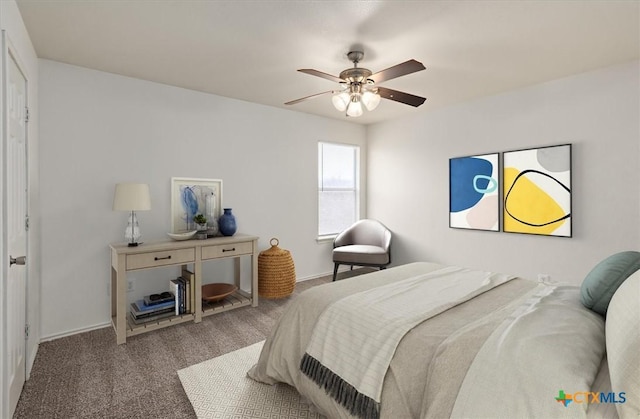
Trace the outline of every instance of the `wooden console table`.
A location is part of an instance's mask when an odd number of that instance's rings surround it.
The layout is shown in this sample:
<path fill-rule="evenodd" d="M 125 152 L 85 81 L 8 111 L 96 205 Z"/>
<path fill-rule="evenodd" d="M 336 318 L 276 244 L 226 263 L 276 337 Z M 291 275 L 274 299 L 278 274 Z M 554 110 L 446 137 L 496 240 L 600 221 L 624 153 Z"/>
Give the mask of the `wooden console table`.
<path fill-rule="evenodd" d="M 203 240 L 194 239 L 183 241 L 166 240 L 144 243 L 136 247 L 130 247 L 125 243 L 111 244 L 111 308 L 112 324 L 115 330 L 118 344 L 126 343 L 127 337 L 190 321 L 197 323 L 205 316 L 249 305 L 256 307 L 258 303 L 258 281 L 257 264 L 258 256 L 257 245 L 258 237 L 238 234 L 230 237 L 219 237 Z M 141 324 L 135 324 L 128 320 L 129 301 L 127 295 L 127 272 L 155 268 L 173 266 L 182 266 L 182 270 L 187 269 L 187 264 L 193 264 L 193 277 L 195 289 L 195 298 L 191 312 Z M 222 301 L 203 307 L 201 298 L 202 274 L 202 262 L 224 258 L 234 258 L 234 281 L 239 290 Z M 251 291 L 247 292 L 240 289 L 241 268 L 241 256 L 251 256 Z"/>

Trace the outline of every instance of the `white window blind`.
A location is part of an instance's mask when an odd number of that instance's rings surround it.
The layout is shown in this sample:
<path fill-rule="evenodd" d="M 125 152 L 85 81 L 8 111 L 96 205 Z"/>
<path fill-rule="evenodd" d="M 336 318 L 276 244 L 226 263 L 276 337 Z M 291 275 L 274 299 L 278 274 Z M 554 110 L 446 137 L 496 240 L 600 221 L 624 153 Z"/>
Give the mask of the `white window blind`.
<path fill-rule="evenodd" d="M 318 236 L 334 235 L 344 230 L 358 219 L 359 205 L 359 146 L 320 142 L 318 152 L 319 161 L 318 168 L 319 213 Z"/>

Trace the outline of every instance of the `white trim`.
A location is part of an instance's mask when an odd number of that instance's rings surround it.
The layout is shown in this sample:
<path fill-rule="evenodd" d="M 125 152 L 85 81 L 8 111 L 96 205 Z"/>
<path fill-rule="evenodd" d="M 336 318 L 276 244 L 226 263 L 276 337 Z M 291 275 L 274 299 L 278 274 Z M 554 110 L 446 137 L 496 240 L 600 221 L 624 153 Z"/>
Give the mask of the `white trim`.
<path fill-rule="evenodd" d="M 317 279 L 322 277 L 329 276 L 333 274 L 333 272 L 327 272 L 325 273 L 317 274 L 309 276 L 304 277 L 296 278 L 296 282 L 302 282 L 310 280 Z"/>
<path fill-rule="evenodd" d="M 316 241 L 320 244 L 328 243 L 332 243 L 334 241 L 338 234 L 333 234 L 329 235 L 317 236 Z"/>
<path fill-rule="evenodd" d="M 108 327 L 111 327 L 111 321 L 106 323 L 102 323 L 95 325 L 87 327 L 72 330 L 56 334 L 43 337 L 40 339 L 40 343 L 51 341 L 62 338 L 78 334 L 96 330 Z"/>
<path fill-rule="evenodd" d="M 26 372 L 25 379 L 27 382 L 30 378 L 31 374 L 35 361 L 37 353 L 39 349 L 39 343 L 38 343 L 34 345 L 33 346 L 31 352 L 30 350 L 30 355 L 26 360 Z M 27 346 L 27 351 L 28 349 L 28 344 Z"/>
<path fill-rule="evenodd" d="M 333 275 L 333 271 L 329 271 L 329 272 L 322 273 L 304 277 L 298 278 L 297 277 L 296 282 L 302 282 L 328 276 L 332 276 Z M 351 269 L 349 265 L 341 265 L 341 267 L 339 267 L 338 272 L 341 272 L 350 271 Z M 366 268 L 367 267 L 362 267 L 362 268 Z M 360 269 L 360 268 L 356 268 L 356 269 Z"/>
<path fill-rule="evenodd" d="M 0 417 L 9 417 L 8 375 L 8 356 L 5 355 L 7 351 L 7 339 L 6 328 L 7 316 L 6 309 L 7 281 L 8 273 L 6 263 L 6 259 L 7 239 L 5 231 L 5 209 L 6 203 L 3 196 L 4 194 L 0 192 L 0 272 L 1 276 L 0 281 Z M 4 158 L 5 160 L 4 139 L 6 136 L 6 120 L 5 116 L 6 104 L 6 96 L 5 92 L 6 86 L 7 63 L 8 53 L 6 38 L 7 35 L 5 30 L 0 30 L 0 76 L 0 118 L 0 181 L 1 189 L 5 191 L 5 169 Z"/>

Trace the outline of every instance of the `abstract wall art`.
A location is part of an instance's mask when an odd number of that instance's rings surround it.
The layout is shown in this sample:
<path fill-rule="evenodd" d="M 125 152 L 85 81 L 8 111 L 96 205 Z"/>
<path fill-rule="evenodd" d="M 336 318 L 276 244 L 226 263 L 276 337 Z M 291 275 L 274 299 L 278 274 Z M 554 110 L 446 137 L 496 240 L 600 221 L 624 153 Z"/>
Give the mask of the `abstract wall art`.
<path fill-rule="evenodd" d="M 453 228 L 471 229 L 493 231 L 499 231 L 499 194 L 500 190 L 499 181 L 499 153 L 455 158 L 449 159 L 450 187 L 450 199 L 449 226 Z"/>
<path fill-rule="evenodd" d="M 216 220 L 220 217 L 222 210 L 222 180 L 214 179 L 180 178 L 174 176 L 171 180 L 171 224 L 172 232 L 177 233 L 195 230 L 196 228 L 193 217 L 198 214 L 202 214 L 206 216 L 209 221 L 212 216 Z"/>
<path fill-rule="evenodd" d="M 513 151 L 503 153 L 503 231 L 507 232 L 566 237 L 572 237 L 571 198 L 571 144 L 564 144 L 555 146 Z"/>

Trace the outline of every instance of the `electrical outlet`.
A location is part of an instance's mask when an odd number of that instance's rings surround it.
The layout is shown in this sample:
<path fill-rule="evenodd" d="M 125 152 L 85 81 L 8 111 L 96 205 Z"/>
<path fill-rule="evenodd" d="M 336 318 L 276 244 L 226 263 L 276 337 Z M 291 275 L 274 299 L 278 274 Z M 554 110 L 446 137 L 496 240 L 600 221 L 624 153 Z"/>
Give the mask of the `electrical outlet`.
<path fill-rule="evenodd" d="M 128 279 L 127 286 L 127 292 L 132 292 L 134 289 L 134 281 L 132 279 Z"/>
<path fill-rule="evenodd" d="M 544 273 L 539 273 L 538 276 L 538 281 L 542 283 L 549 283 L 552 275 Z"/>

